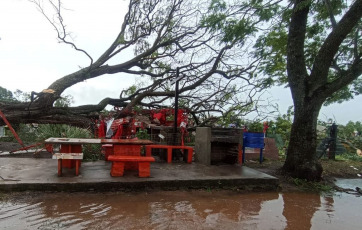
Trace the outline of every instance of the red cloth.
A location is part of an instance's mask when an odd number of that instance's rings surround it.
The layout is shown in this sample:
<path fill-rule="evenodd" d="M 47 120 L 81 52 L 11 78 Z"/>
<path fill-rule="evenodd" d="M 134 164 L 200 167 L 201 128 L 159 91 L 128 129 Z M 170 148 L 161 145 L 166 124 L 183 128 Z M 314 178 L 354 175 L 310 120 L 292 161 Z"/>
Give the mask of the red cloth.
<path fill-rule="evenodd" d="M 159 120 L 161 124 L 165 124 L 166 120 L 166 114 L 162 112 L 158 113 L 156 113 L 153 115 L 153 119 L 157 119 Z"/>
<path fill-rule="evenodd" d="M 100 122 L 100 126 L 98 128 L 98 138 L 104 138 L 105 136 L 105 129 L 106 125 L 104 121 L 102 119 Z"/>
<path fill-rule="evenodd" d="M 179 127 L 182 121 L 183 122 L 187 124 L 188 123 L 187 114 L 185 110 L 181 109 L 178 110 L 177 121 L 177 126 Z"/>
<path fill-rule="evenodd" d="M 118 126 L 116 134 L 111 138 L 114 139 L 121 139 L 123 131 L 123 125 L 121 124 L 119 125 Z"/>
<path fill-rule="evenodd" d="M 264 122 L 263 124 L 264 126 L 263 133 L 267 133 L 266 132 L 269 127 L 267 122 Z"/>

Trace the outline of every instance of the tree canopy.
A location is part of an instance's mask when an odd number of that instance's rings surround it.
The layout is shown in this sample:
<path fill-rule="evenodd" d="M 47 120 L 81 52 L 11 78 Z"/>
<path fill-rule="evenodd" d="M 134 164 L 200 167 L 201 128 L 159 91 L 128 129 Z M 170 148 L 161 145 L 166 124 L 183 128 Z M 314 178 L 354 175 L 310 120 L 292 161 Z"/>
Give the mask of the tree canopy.
<path fill-rule="evenodd" d="M 315 89 L 327 86 L 330 90 L 325 96 L 324 105 L 328 105 L 336 102 L 341 103 L 344 101 L 349 100 L 362 93 L 362 80 L 360 77 L 359 67 L 362 48 L 361 44 L 362 40 L 361 31 L 362 27 L 359 15 L 356 13 L 354 21 L 347 21 L 352 19 L 346 13 L 354 8 L 357 12 L 360 9 L 358 5 L 359 1 L 326 0 L 324 1 L 302 1 L 297 3 L 299 8 L 308 7 L 308 14 L 303 35 L 298 37 L 303 41 L 303 52 L 305 71 L 310 87 Z M 258 70 L 268 76 L 271 82 L 290 85 L 290 81 L 287 77 L 287 63 L 286 61 L 288 53 L 287 41 L 290 30 L 288 30 L 293 12 L 300 9 L 292 8 L 293 1 L 287 5 L 280 8 L 280 17 L 276 18 L 276 22 L 272 27 L 268 28 L 269 32 L 258 38 L 257 49 L 257 54 L 264 58 Z M 336 34 L 341 34 L 345 33 L 341 41 L 335 40 Z M 342 32 L 343 23 L 347 24 L 351 27 L 347 33 L 347 26 Z M 348 75 L 346 84 L 341 82 L 341 78 Z M 332 56 L 329 60 L 323 60 L 326 55 Z M 358 70 L 353 72 L 353 76 L 349 75 L 353 69 Z M 330 49 L 333 41 L 334 50 Z M 344 15 L 346 21 L 342 21 Z M 323 72 L 317 72 L 324 68 Z"/>

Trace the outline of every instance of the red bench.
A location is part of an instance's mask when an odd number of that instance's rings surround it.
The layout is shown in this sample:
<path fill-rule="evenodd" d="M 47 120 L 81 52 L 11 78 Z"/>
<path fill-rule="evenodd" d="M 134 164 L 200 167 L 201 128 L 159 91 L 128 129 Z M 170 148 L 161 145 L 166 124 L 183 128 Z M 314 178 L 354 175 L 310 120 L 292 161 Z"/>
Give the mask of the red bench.
<path fill-rule="evenodd" d="M 188 163 L 192 163 L 193 149 L 192 147 L 188 146 L 180 146 L 162 145 L 147 145 L 145 146 L 146 150 L 146 156 L 150 157 L 151 155 L 152 149 L 167 149 L 167 162 L 170 163 L 172 162 L 172 150 L 175 149 L 180 149 L 187 150 L 187 156 L 184 152 L 184 161 Z"/>
<path fill-rule="evenodd" d="M 127 156 L 112 155 L 108 156 L 108 161 L 112 161 L 111 176 L 117 177 L 118 176 L 123 176 L 124 172 L 124 167 L 126 162 L 135 162 L 139 165 L 138 166 L 139 177 L 149 177 L 150 175 L 150 162 L 154 162 L 156 160 L 152 157 L 136 156 Z"/>
<path fill-rule="evenodd" d="M 111 144 L 103 144 L 101 149 L 101 153 L 104 155 L 105 159 L 105 161 L 108 161 L 108 157 L 111 155 L 113 155 L 113 145 Z"/>

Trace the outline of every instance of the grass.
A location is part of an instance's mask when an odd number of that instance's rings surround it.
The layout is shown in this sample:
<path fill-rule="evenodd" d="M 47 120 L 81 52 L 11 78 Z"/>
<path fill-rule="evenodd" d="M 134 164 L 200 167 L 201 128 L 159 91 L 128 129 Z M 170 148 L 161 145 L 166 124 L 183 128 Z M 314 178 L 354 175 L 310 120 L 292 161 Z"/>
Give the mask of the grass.
<path fill-rule="evenodd" d="M 346 160 L 344 161 L 348 160 L 351 161 L 362 162 L 362 157 L 357 155 L 358 154 L 352 153 L 344 153 L 346 154 L 338 155 L 336 156 L 336 160 Z"/>
<path fill-rule="evenodd" d="M 245 166 L 253 168 L 268 174 L 279 178 L 281 187 L 284 192 L 290 190 L 292 191 L 297 190 L 315 192 L 329 192 L 334 189 L 333 178 L 361 178 L 356 174 L 362 174 L 362 164 L 361 157 L 356 156 L 354 157 L 350 155 L 345 155 L 337 156 L 335 160 L 330 160 L 326 159 L 320 160 L 323 168 L 323 173 L 322 175 L 324 179 L 320 182 L 309 182 L 305 180 L 288 177 L 284 176 L 280 174 L 279 170 L 283 165 L 285 159 L 275 160 L 266 160 L 261 164 L 257 161 L 246 161 Z"/>
<path fill-rule="evenodd" d="M 83 145 L 83 149 L 84 157 L 83 161 L 95 161 L 103 159 L 103 154 L 101 154 L 101 146 L 97 144 L 85 144 L 87 145 Z"/>
<path fill-rule="evenodd" d="M 80 138 L 93 138 L 92 132 L 90 130 L 78 127 L 58 124 L 54 125 L 48 124 L 40 124 L 36 127 L 29 125 L 20 124 L 17 128 L 17 133 L 22 141 L 25 143 L 30 143 L 32 144 L 36 142 L 42 142 L 46 139 L 52 137 L 57 137 Z M 84 161 L 94 161 L 102 159 L 104 157 L 101 153 L 101 146 L 96 144 L 88 144 L 83 146 Z M 15 138 L 10 133 L 7 141 L 17 142 Z"/>
<path fill-rule="evenodd" d="M 333 186 L 330 185 L 330 184 L 323 182 L 312 182 L 302 179 L 297 178 L 293 178 L 291 179 L 294 184 L 302 190 L 304 191 L 317 192 L 329 192 L 333 190 Z"/>
<path fill-rule="evenodd" d="M 337 177 L 342 178 L 358 178 L 357 174 L 362 174 L 362 161 L 358 160 L 354 160 L 343 158 L 337 157 L 337 159 L 335 160 L 321 160 L 321 163 L 324 171 L 323 172 L 323 176 Z"/>

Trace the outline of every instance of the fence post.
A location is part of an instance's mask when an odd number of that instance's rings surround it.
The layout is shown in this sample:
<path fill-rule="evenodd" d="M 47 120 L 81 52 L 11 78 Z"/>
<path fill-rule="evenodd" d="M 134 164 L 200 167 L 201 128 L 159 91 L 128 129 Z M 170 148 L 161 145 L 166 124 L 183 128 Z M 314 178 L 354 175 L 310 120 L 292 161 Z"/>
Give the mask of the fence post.
<path fill-rule="evenodd" d="M 330 129 L 330 136 L 331 140 L 329 144 L 329 150 L 328 159 L 336 160 L 335 159 L 336 150 L 337 134 L 337 128 L 338 126 L 334 123 L 333 123 Z"/>

